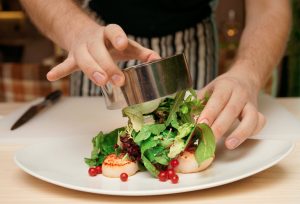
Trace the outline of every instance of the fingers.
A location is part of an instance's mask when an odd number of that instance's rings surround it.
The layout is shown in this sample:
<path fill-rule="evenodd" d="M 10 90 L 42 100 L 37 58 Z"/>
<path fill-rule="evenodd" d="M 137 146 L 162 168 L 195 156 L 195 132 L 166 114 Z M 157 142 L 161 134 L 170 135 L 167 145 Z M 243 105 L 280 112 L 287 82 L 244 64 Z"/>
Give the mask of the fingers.
<path fill-rule="evenodd" d="M 126 50 L 127 54 L 130 58 L 139 60 L 143 62 L 148 62 L 159 59 L 161 58 L 158 53 L 157 53 L 152 50 L 146 48 L 142 46 L 138 43 L 134 41 L 130 40 L 129 39 L 129 44 L 127 49 Z"/>
<path fill-rule="evenodd" d="M 74 57 L 76 60 L 77 65 L 81 68 L 81 69 L 93 82 L 99 86 L 102 86 L 107 83 L 108 78 L 106 73 L 97 63 L 93 58 L 88 51 L 86 46 L 85 45 L 81 45 L 83 46 L 80 46 L 75 50 Z"/>
<path fill-rule="evenodd" d="M 69 57 L 62 63 L 55 67 L 47 74 L 47 78 L 51 81 L 64 77 L 76 70 L 78 66 L 93 82 L 99 86 L 103 86 L 109 81 L 118 86 L 122 86 L 124 84 L 125 78 L 123 73 L 115 63 L 114 60 L 118 59 L 136 59 L 142 61 L 151 61 L 160 58 L 158 54 L 153 51 L 148 49 L 133 41 L 129 41 L 125 33 L 119 25 L 111 24 L 103 28 L 99 29 L 97 33 L 93 33 L 90 38 L 83 39 L 82 42 L 78 40 L 79 44 L 75 44 L 74 49 L 70 51 Z"/>
<path fill-rule="evenodd" d="M 108 39 L 115 49 L 119 51 L 122 51 L 126 49 L 128 45 L 128 39 L 125 33 L 122 28 L 118 25 L 114 24 L 108 24 L 104 29 L 104 39 Z"/>
<path fill-rule="evenodd" d="M 233 92 L 231 97 L 225 107 L 217 118 L 212 125 L 212 129 L 217 140 L 219 140 L 226 132 L 232 125 L 236 118 L 239 116 L 243 109 L 246 103 L 246 97 L 245 95 L 244 97 L 242 93 Z"/>
<path fill-rule="evenodd" d="M 88 51 L 89 53 L 100 67 L 103 72 L 105 72 L 106 76 L 106 82 L 110 80 L 112 81 L 112 83 L 118 86 L 122 86 L 124 83 L 125 79 L 124 75 L 120 69 L 114 62 L 111 56 L 104 45 L 99 43 L 94 43 L 90 45 L 89 44 Z"/>
<path fill-rule="evenodd" d="M 64 61 L 53 68 L 47 73 L 47 79 L 50 81 L 55 81 L 64 77 L 68 75 L 77 70 L 76 62 L 75 61 L 73 56 L 71 55 L 69 55 Z"/>
<path fill-rule="evenodd" d="M 226 147 L 229 149 L 234 149 L 238 146 L 250 136 L 251 136 L 254 131 L 256 130 L 258 122 L 259 116 L 259 115 L 254 105 L 250 103 L 247 103 L 244 108 L 241 115 L 241 122 L 237 128 L 228 136 L 225 142 Z"/>
<path fill-rule="evenodd" d="M 266 119 L 264 115 L 262 113 L 258 112 L 258 120 L 256 128 L 252 134 L 251 136 L 256 134 L 263 128 L 266 123 Z"/>
<path fill-rule="evenodd" d="M 114 24 L 108 24 L 104 29 L 104 40 L 108 40 L 111 45 L 112 43 L 113 47 L 117 50 L 112 50 L 109 45 L 106 45 L 110 52 L 115 56 L 116 60 L 129 60 L 134 59 L 139 60 L 143 62 L 147 62 L 155 60 L 160 58 L 160 56 L 155 52 L 142 46 L 138 43 L 132 40 L 129 40 L 126 35 L 122 28 L 118 25 Z"/>
<path fill-rule="evenodd" d="M 205 123 L 209 125 L 212 125 L 217 117 L 223 109 L 228 102 L 229 98 L 231 97 L 232 91 L 231 89 L 224 87 L 220 88 L 216 86 L 216 87 L 213 88 L 213 90 L 212 94 L 200 116 L 197 122 L 201 123 Z"/>
<path fill-rule="evenodd" d="M 213 85 L 209 84 L 207 85 L 199 91 L 197 93 L 198 98 L 200 99 L 204 99 L 206 93 L 210 94 L 211 96 L 211 91 L 212 93 L 211 88 L 211 86 Z"/>

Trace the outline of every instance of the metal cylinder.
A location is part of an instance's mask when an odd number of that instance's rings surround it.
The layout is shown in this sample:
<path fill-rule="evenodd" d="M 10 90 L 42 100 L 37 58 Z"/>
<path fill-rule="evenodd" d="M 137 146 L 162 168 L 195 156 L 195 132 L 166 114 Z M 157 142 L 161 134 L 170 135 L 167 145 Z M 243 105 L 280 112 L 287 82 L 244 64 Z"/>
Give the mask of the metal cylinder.
<path fill-rule="evenodd" d="M 120 88 L 108 83 L 106 86 L 102 87 L 102 91 L 105 97 L 106 105 L 108 109 L 117 109 L 149 101 L 170 95 L 182 90 L 187 89 L 192 87 L 192 81 L 187 62 L 184 53 L 146 63 L 141 64 L 126 68 L 123 71 L 125 78 L 125 84 Z"/>

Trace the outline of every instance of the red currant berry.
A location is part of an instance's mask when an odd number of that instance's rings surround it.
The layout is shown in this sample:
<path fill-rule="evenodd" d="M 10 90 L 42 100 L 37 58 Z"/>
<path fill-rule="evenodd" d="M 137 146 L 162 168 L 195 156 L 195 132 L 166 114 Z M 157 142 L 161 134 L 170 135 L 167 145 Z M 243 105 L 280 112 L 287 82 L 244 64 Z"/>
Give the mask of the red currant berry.
<path fill-rule="evenodd" d="M 167 171 L 168 179 L 171 179 L 172 177 L 173 175 L 174 177 L 175 173 L 174 169 L 168 169 Z"/>
<path fill-rule="evenodd" d="M 96 168 L 92 167 L 90 168 L 89 168 L 88 172 L 90 176 L 96 176 L 98 174 Z"/>
<path fill-rule="evenodd" d="M 168 175 L 166 171 L 161 171 L 158 175 L 158 179 L 163 182 L 167 181 L 168 179 Z"/>
<path fill-rule="evenodd" d="M 96 167 L 95 167 L 97 171 L 97 174 L 101 174 L 102 172 L 102 166 L 98 166 Z"/>
<path fill-rule="evenodd" d="M 178 175 L 174 174 L 176 175 L 173 175 L 170 179 L 173 184 L 174 184 L 178 183 L 179 179 Z"/>
<path fill-rule="evenodd" d="M 121 181 L 126 182 L 128 179 L 128 174 L 126 173 L 121 173 L 120 176 Z"/>
<path fill-rule="evenodd" d="M 177 159 L 173 159 L 173 161 L 172 159 L 170 163 L 173 168 L 177 167 L 179 165 L 179 161 Z"/>

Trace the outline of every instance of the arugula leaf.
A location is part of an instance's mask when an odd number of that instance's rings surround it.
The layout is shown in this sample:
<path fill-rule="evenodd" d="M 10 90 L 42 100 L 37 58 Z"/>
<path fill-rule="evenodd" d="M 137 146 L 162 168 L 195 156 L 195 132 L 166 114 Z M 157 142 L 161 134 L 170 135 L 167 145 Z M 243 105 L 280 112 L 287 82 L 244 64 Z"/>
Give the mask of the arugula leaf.
<path fill-rule="evenodd" d="M 115 152 L 115 150 L 114 145 L 117 144 L 118 136 L 119 131 L 123 131 L 125 129 L 123 128 L 119 128 L 117 129 L 116 129 L 104 135 L 103 136 L 102 144 L 101 145 L 103 150 L 106 154 L 110 154 L 114 152 Z"/>
<path fill-rule="evenodd" d="M 177 134 L 176 138 L 183 138 L 189 134 L 193 129 L 194 128 L 194 124 L 192 123 L 185 123 L 179 127 L 178 130 L 178 136 Z"/>
<path fill-rule="evenodd" d="M 139 131 L 142 127 L 144 120 L 143 115 L 141 111 L 137 109 L 135 109 L 129 106 L 129 107 L 124 108 L 122 111 L 124 116 L 127 116 L 132 125 L 134 130 L 137 131 Z"/>
<path fill-rule="evenodd" d="M 198 137 L 198 139 L 201 135 L 201 133 L 199 129 L 200 128 L 195 128 L 198 126 L 194 126 L 194 128 L 192 130 L 189 134 L 188 138 L 186 139 L 184 149 L 186 149 L 190 144 L 193 138 L 194 137 Z"/>
<path fill-rule="evenodd" d="M 179 119 L 177 115 L 178 114 L 174 114 L 172 118 L 170 123 L 172 127 L 178 129 L 180 125 L 179 123 Z"/>
<path fill-rule="evenodd" d="M 96 166 L 97 164 L 97 160 L 96 159 L 84 158 L 85 162 L 89 167 Z"/>
<path fill-rule="evenodd" d="M 166 125 L 167 126 L 168 126 L 175 116 L 176 114 L 179 110 L 180 106 L 184 100 L 185 95 L 186 91 L 181 91 L 176 94 L 175 101 L 171 108 L 169 115 L 165 123 Z"/>
<path fill-rule="evenodd" d="M 134 142 L 140 146 L 140 144 L 143 140 L 147 140 L 151 135 L 151 132 L 144 131 L 140 131 L 134 139 Z"/>
<path fill-rule="evenodd" d="M 178 134 L 174 132 L 176 131 L 168 130 L 164 130 L 162 133 L 162 135 L 156 136 L 154 138 L 155 140 L 159 140 L 160 141 L 160 145 L 164 147 L 165 148 L 169 148 L 172 144 L 176 135 Z"/>
<path fill-rule="evenodd" d="M 179 138 L 175 138 L 174 143 L 171 145 L 170 150 L 168 154 L 169 159 L 170 158 L 174 158 L 184 150 L 185 144 L 183 139 Z"/>
<path fill-rule="evenodd" d="M 161 154 L 163 155 L 157 156 L 155 157 L 155 161 L 160 164 L 164 165 L 168 165 L 170 161 L 170 158 L 165 154 Z"/>
<path fill-rule="evenodd" d="M 143 114 L 147 114 L 152 112 L 157 109 L 161 101 L 161 99 L 156 99 L 158 100 L 154 100 L 147 102 L 143 103 L 127 107 L 122 110 L 123 116 L 127 116 L 129 119 L 135 131 L 140 131 L 144 123 L 144 119 Z"/>
<path fill-rule="evenodd" d="M 154 100 L 153 100 L 146 102 L 138 104 L 131 106 L 129 107 L 132 109 L 138 110 L 139 111 L 143 114 L 148 114 L 152 112 L 158 108 L 161 102 L 161 99 L 156 99 Z"/>
<path fill-rule="evenodd" d="M 143 154 L 141 158 L 146 169 L 155 177 L 157 177 L 159 173 L 159 172 L 153 164 L 152 164 Z"/>
<path fill-rule="evenodd" d="M 194 98 L 197 98 L 198 97 L 196 91 L 192 88 L 190 89 L 189 90 L 189 91 Z"/>
<path fill-rule="evenodd" d="M 101 165 L 107 155 L 112 153 L 115 152 L 114 146 L 117 142 L 118 137 L 118 133 L 121 131 L 124 131 L 125 128 L 123 126 L 122 128 L 118 128 L 106 134 L 103 134 L 103 132 L 99 132 L 92 140 L 93 148 L 91 154 L 91 158 L 85 158 L 85 163 L 91 167 L 92 166 L 96 166 Z"/>
<path fill-rule="evenodd" d="M 166 150 L 163 146 L 158 145 L 153 148 L 146 150 L 144 154 L 151 162 L 154 162 L 155 161 L 155 157 L 160 154 L 162 154 L 163 151 L 167 151 Z"/>
<path fill-rule="evenodd" d="M 152 124 L 150 125 L 144 125 L 140 131 L 134 139 L 134 142 L 138 144 L 140 144 L 141 141 L 148 139 L 151 135 L 151 134 L 156 135 L 158 135 L 167 127 L 163 124 Z"/>
<path fill-rule="evenodd" d="M 180 108 L 181 113 L 183 114 L 187 114 L 189 111 L 189 107 L 185 104 L 183 104 Z"/>
<path fill-rule="evenodd" d="M 209 126 L 203 123 L 199 124 L 197 124 L 197 127 L 201 129 L 202 135 L 201 133 L 202 138 L 200 140 L 199 138 L 199 143 L 197 148 L 195 152 L 195 156 L 196 160 L 199 165 L 204 161 L 214 156 L 215 154 L 216 145 L 215 138 L 211 129 Z"/>
<path fill-rule="evenodd" d="M 169 154 L 167 155 L 171 158 L 174 158 L 184 150 L 186 146 L 186 141 L 182 139 L 191 134 L 195 127 L 196 126 L 192 123 L 186 123 L 182 125 L 178 128 L 178 134 L 175 138 L 174 143 L 171 145 Z"/>
<path fill-rule="evenodd" d="M 141 143 L 140 147 L 141 151 L 141 154 L 144 154 L 145 151 L 156 146 L 158 143 L 158 142 L 156 139 L 155 141 L 153 137 L 152 137 L 150 138 L 149 138 Z"/>

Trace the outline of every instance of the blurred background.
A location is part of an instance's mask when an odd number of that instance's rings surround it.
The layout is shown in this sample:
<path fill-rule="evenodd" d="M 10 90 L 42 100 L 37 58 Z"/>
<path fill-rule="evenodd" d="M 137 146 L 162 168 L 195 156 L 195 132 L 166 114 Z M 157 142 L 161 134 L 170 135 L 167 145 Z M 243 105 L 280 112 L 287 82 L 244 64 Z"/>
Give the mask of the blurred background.
<path fill-rule="evenodd" d="M 69 95 L 69 78 L 67 77 L 61 80 L 49 83 L 46 78 L 46 73 L 54 66 L 63 60 L 65 53 L 50 41 L 41 35 L 23 11 L 21 6 L 18 0 L 0 0 L 0 102 L 7 101 L 28 101 L 44 95 L 53 90 L 58 89 L 62 90 L 65 95 Z M 289 42 L 284 56 L 280 64 L 276 68 L 263 91 L 276 97 L 293 97 L 300 96 L 300 0 L 290 0 L 293 7 L 293 27 L 291 33 Z M 233 61 L 237 49 L 240 36 L 244 26 L 244 16 L 245 12 L 243 0 L 219 0 L 216 14 L 219 36 L 219 55 L 220 73 L 225 72 Z"/>

